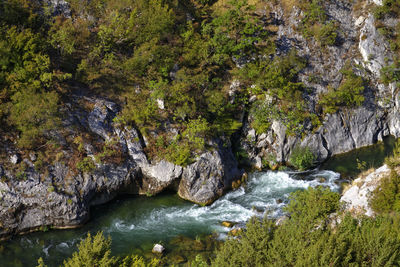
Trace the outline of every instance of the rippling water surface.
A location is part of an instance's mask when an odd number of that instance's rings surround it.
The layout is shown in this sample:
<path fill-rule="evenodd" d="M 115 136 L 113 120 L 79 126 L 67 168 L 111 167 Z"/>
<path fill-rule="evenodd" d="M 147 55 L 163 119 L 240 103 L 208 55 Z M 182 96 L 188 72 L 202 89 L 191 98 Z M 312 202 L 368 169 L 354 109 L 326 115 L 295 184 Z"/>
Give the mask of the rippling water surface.
<path fill-rule="evenodd" d="M 112 237 L 112 249 L 114 254 L 142 253 L 150 250 L 155 242 L 166 242 L 179 235 L 184 235 L 193 238 L 202 234 L 217 232 L 222 239 L 229 229 L 219 225 L 223 221 L 231 221 L 244 224 L 251 216 L 263 216 L 267 213 L 271 216 L 276 217 L 282 215 L 282 207 L 286 204 L 289 194 L 294 191 L 320 185 L 329 187 L 335 191 L 339 190 L 339 174 L 331 171 L 322 171 L 299 178 L 284 172 L 260 172 L 250 175 L 247 185 L 225 195 L 210 206 L 203 207 L 181 200 L 175 195 L 162 195 L 150 198 L 144 197 L 136 197 L 119 199 L 109 204 L 93 208 L 91 221 L 82 228 L 73 230 L 61 230 L 35 233 L 13 239 L 0 245 L 0 266 L 35 266 L 38 258 L 43 257 L 48 266 L 56 266 L 62 263 L 63 259 L 70 256 L 78 243 L 89 232 L 95 233 L 100 230 Z"/>

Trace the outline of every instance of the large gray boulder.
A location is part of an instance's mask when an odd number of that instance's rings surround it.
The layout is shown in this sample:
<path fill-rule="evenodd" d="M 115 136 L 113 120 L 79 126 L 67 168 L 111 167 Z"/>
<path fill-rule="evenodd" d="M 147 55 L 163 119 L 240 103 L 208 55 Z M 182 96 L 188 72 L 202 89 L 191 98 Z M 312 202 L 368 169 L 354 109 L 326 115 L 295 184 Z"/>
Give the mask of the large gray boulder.
<path fill-rule="evenodd" d="M 241 178 L 243 171 L 238 169 L 236 160 L 233 155 L 230 149 L 219 146 L 219 150 L 204 153 L 197 158 L 196 162 L 184 168 L 179 186 L 178 193 L 181 198 L 197 203 L 201 205 L 206 205 L 210 204 L 222 195 L 227 190 L 231 188 L 232 182 Z"/>
<path fill-rule="evenodd" d="M 182 167 L 163 160 L 153 164 L 142 165 L 141 169 L 143 176 L 141 190 L 148 193 L 152 194 L 156 194 L 171 186 L 181 177 L 182 171 Z"/>
<path fill-rule="evenodd" d="M 369 173 L 365 173 L 358 178 L 354 180 L 352 184 L 342 193 L 341 201 L 345 210 L 351 213 L 356 216 L 372 216 L 375 214 L 370 205 L 369 201 L 371 197 L 371 193 L 378 187 L 382 179 L 389 176 L 390 172 L 390 168 L 386 165 L 385 165 Z"/>

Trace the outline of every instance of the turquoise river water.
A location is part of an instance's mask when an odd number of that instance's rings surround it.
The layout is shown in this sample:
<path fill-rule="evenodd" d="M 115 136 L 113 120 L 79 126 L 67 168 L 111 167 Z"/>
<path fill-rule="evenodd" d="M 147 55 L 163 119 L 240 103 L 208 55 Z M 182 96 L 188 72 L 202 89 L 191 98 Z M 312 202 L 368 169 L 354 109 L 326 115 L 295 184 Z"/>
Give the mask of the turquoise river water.
<path fill-rule="evenodd" d="M 271 216 L 276 217 L 282 214 L 282 209 L 290 193 L 297 190 L 320 185 L 327 186 L 336 191 L 340 189 L 337 181 L 341 175 L 331 171 L 320 171 L 308 176 L 306 180 L 300 180 L 295 177 L 283 172 L 261 172 L 250 175 L 247 186 L 228 193 L 210 206 L 203 207 L 181 200 L 175 195 L 167 194 L 154 197 L 136 197 L 119 199 L 107 205 L 96 207 L 92 213 L 92 220 L 82 228 L 71 230 L 58 230 L 34 233 L 12 239 L 3 244 L 0 253 L 0 266 L 35 266 L 39 257 L 43 257 L 44 261 L 51 266 L 57 266 L 62 263 L 62 260 L 71 255 L 77 244 L 89 232 L 94 233 L 100 230 L 112 237 L 112 250 L 114 254 L 142 253 L 151 250 L 153 244 L 160 241 L 165 243 L 177 236 L 182 235 L 194 238 L 202 234 L 217 233 L 222 239 L 230 229 L 221 226 L 221 221 L 231 221 L 244 224 L 251 216 L 263 216 L 266 211 Z"/>
<path fill-rule="evenodd" d="M 210 206 L 203 207 L 183 200 L 174 194 L 164 194 L 153 197 L 128 197 L 120 198 L 108 204 L 92 208 L 91 220 L 82 228 L 70 230 L 52 230 L 45 232 L 39 232 L 17 237 L 5 242 L 0 243 L 0 267 L 36 266 L 38 257 L 42 257 L 48 266 L 59 266 L 65 258 L 70 257 L 78 244 L 89 232 L 94 233 L 101 231 L 112 237 L 112 250 L 114 255 L 121 255 L 134 253 L 143 255 L 150 252 L 154 243 L 161 242 L 166 245 L 168 251 L 171 241 L 179 235 L 193 238 L 214 233 L 222 240 L 230 229 L 221 226 L 221 221 L 230 221 L 243 224 L 253 216 L 263 217 L 267 214 L 272 217 L 277 217 L 283 214 L 282 208 L 287 202 L 289 194 L 294 191 L 322 185 L 330 188 L 335 191 L 340 191 L 340 173 L 346 177 L 354 177 L 358 173 L 356 159 L 366 162 L 366 167 L 379 167 L 383 162 L 383 158 L 391 153 L 395 138 L 388 138 L 383 142 L 373 146 L 335 157 L 323 166 L 324 170 L 300 177 L 286 172 L 260 172 L 251 174 L 246 186 L 230 192 L 225 195 Z"/>

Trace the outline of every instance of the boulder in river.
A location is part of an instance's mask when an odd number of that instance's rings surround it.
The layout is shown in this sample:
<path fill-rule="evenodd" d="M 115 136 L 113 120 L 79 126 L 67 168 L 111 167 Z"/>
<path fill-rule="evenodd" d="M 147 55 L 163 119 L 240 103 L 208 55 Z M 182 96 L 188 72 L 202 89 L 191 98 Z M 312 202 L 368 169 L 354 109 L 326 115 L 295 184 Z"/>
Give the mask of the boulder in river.
<path fill-rule="evenodd" d="M 210 151 L 203 154 L 197 158 L 196 162 L 184 168 L 183 171 L 178 193 L 181 198 L 203 205 L 209 205 L 223 194 L 228 189 L 230 189 L 233 181 L 240 179 L 243 174 L 243 170 L 239 170 L 237 162 L 231 150 L 223 146 L 223 144 L 218 144 L 218 149 L 214 151 Z"/>
<path fill-rule="evenodd" d="M 160 244 L 155 244 L 152 250 L 153 253 L 158 254 L 162 254 L 165 250 L 164 246 L 163 246 Z"/>
<path fill-rule="evenodd" d="M 224 221 L 220 224 L 223 226 L 228 228 L 232 228 L 235 224 L 235 223 L 228 221 Z"/>

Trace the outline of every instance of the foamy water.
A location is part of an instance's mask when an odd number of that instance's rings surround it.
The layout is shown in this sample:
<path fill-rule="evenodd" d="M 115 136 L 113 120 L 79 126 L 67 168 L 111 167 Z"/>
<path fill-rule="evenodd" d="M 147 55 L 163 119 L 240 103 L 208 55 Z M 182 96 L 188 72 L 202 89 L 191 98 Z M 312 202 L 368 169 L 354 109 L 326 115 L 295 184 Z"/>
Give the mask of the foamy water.
<path fill-rule="evenodd" d="M 77 243 L 86 236 L 87 231 L 96 232 L 100 230 L 113 238 L 113 253 L 129 253 L 134 248 L 145 250 L 149 249 L 154 242 L 165 241 L 179 235 L 195 236 L 201 234 L 216 232 L 223 238 L 230 229 L 220 225 L 222 221 L 229 221 L 243 224 L 253 216 L 263 217 L 267 214 L 271 217 L 277 217 L 283 214 L 282 208 L 287 202 L 291 192 L 321 185 L 329 188 L 334 191 L 340 190 L 338 182 L 340 174 L 330 171 L 320 171 L 297 180 L 295 175 L 282 172 L 262 172 L 251 174 L 246 186 L 228 193 L 209 206 L 204 207 L 179 200 L 178 198 L 171 196 L 165 196 L 166 201 L 162 200 L 163 196 L 151 198 L 140 198 L 122 201 L 113 204 L 109 210 L 101 212 L 85 227 L 77 230 L 57 231 L 28 235 L 12 241 L 9 250 L 6 243 L 5 249 L 11 254 L 0 254 L 0 262 L 7 266 L 15 266 L 14 262 L 10 262 L 10 257 L 16 257 L 27 266 L 35 266 L 37 257 L 43 257 L 45 262 L 60 263 L 63 258 L 70 256 Z M 18 253 L 18 248 L 22 251 L 30 248 L 30 253 Z M 17 252 L 11 252 L 17 248 Z"/>

